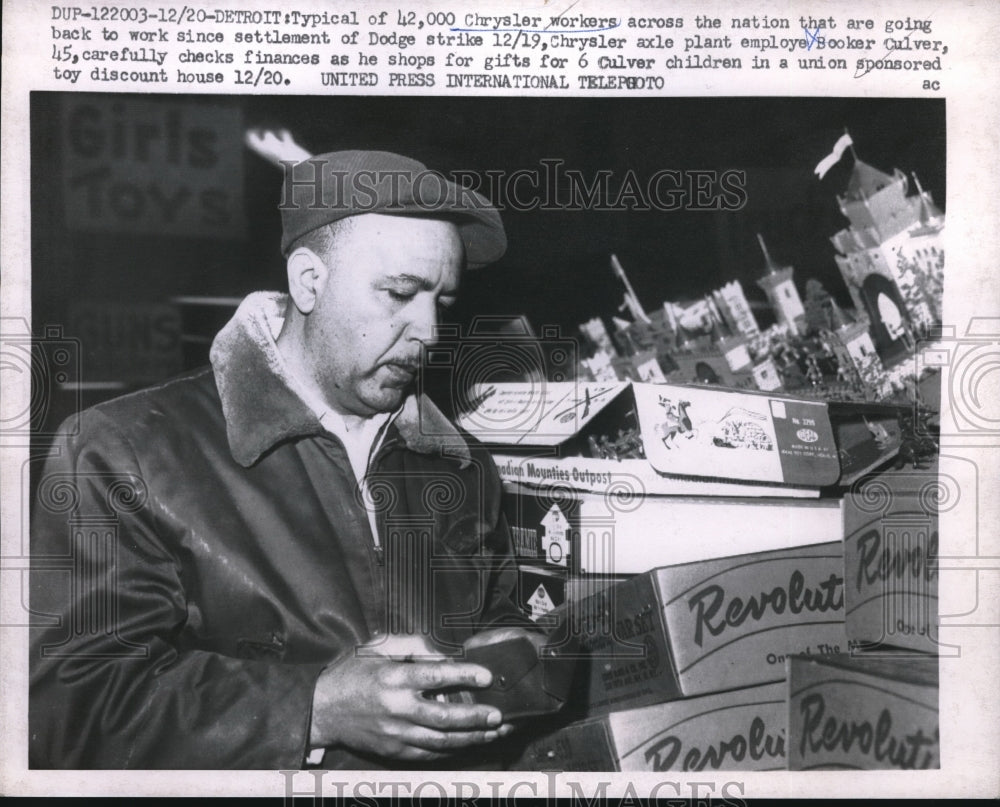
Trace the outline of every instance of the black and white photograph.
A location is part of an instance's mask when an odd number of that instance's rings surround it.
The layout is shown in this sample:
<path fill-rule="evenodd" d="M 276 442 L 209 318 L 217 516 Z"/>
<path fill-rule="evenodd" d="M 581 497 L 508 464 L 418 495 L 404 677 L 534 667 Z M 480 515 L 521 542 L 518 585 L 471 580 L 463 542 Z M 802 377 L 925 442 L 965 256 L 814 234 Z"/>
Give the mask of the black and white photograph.
<path fill-rule="evenodd" d="M 32 585 L 31 764 L 46 768 L 385 768 L 631 770 L 925 769 L 938 766 L 935 575 L 936 511 L 914 497 L 935 479 L 938 374 L 914 370 L 914 349 L 941 324 L 946 206 L 944 104 L 911 99 L 707 99 L 591 100 L 194 97 L 35 93 L 32 99 L 33 316 L 52 340 L 36 353 L 36 377 L 52 385 L 33 472 Z M 886 525 L 871 504 L 877 492 L 912 522 Z M 847 590 L 856 567 L 866 591 Z M 899 623 L 883 623 L 889 596 Z"/>

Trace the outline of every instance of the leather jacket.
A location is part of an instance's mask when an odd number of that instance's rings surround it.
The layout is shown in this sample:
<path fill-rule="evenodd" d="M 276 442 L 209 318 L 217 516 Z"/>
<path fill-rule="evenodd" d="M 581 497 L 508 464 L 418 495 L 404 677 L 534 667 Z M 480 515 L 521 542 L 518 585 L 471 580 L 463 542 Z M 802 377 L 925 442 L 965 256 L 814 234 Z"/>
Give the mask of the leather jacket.
<path fill-rule="evenodd" d="M 300 768 L 307 753 L 314 684 L 323 667 L 386 632 L 423 632 L 436 647 L 450 653 L 479 627 L 525 623 L 511 597 L 516 578 L 507 528 L 499 509 L 500 483 L 491 460 L 481 447 L 468 443 L 427 399 L 408 398 L 369 466 L 368 493 L 376 507 L 380 538 L 376 544 L 345 449 L 291 388 L 267 328 L 241 310 L 213 344 L 212 368 L 97 406 L 66 422 L 44 469 L 32 515 L 30 762 L 33 767 L 160 768 Z M 378 768 L 384 762 L 330 748 L 322 767 Z"/>

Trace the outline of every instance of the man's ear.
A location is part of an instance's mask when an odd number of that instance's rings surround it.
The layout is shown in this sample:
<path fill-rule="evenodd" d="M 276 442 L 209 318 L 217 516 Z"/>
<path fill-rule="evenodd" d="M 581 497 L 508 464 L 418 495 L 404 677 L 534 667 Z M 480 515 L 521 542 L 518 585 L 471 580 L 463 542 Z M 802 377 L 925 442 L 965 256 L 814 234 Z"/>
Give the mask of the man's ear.
<path fill-rule="evenodd" d="M 310 314 L 329 277 L 329 270 L 325 262 L 313 251 L 306 247 L 298 247 L 287 257 L 287 273 L 290 296 L 299 313 Z"/>

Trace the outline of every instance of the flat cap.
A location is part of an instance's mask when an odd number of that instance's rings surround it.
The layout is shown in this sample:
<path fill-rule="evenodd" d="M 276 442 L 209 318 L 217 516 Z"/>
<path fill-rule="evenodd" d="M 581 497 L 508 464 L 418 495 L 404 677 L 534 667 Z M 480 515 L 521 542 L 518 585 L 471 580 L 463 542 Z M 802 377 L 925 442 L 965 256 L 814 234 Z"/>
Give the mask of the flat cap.
<path fill-rule="evenodd" d="M 445 218 L 454 222 L 464 243 L 467 263 L 470 268 L 481 267 L 496 261 L 504 254 L 507 244 L 504 228 L 498 212 L 486 198 L 474 191 L 456 184 L 417 161 L 391 152 L 381 151 L 350 150 L 321 154 L 294 164 L 286 164 L 282 198 L 279 204 L 283 229 L 281 249 L 286 256 L 297 238 L 317 228 L 344 218 L 365 213 L 374 213 Z"/>

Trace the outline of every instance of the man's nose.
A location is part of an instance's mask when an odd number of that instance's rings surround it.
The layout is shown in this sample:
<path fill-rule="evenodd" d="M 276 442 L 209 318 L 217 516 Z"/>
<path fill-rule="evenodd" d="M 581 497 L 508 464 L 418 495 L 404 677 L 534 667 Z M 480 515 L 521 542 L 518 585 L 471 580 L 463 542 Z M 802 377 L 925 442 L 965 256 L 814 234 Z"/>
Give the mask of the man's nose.
<path fill-rule="evenodd" d="M 438 317 L 437 304 L 432 295 L 427 295 L 426 299 L 419 300 L 415 305 L 411 306 L 411 316 L 407 329 L 408 338 L 429 345 L 434 344 L 438 337 L 437 329 Z"/>

